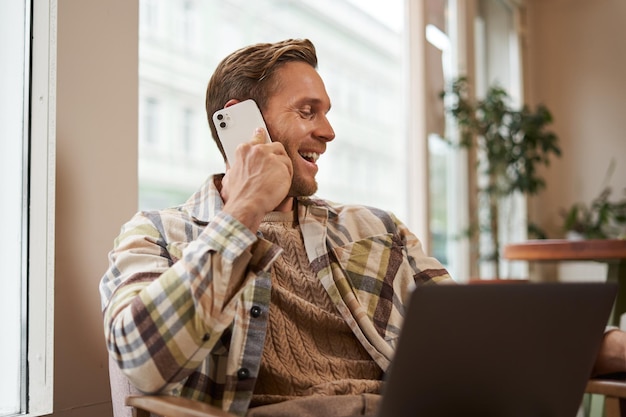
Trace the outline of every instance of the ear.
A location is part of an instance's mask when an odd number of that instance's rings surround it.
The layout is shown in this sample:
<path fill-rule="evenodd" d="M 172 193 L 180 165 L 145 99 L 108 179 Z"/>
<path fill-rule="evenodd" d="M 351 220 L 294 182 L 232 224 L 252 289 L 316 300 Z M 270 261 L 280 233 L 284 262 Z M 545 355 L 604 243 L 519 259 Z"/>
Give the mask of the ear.
<path fill-rule="evenodd" d="M 230 99 L 224 106 L 224 108 L 226 108 L 238 103 L 239 103 L 239 100 L 235 99 Z"/>

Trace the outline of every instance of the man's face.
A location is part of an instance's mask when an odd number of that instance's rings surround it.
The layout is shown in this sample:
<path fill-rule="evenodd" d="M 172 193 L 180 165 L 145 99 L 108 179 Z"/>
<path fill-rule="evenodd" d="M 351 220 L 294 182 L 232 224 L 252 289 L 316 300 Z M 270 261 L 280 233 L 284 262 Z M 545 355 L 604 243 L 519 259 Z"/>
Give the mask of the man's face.
<path fill-rule="evenodd" d="M 293 179 L 288 196 L 308 196 L 314 194 L 317 189 L 317 183 L 315 179 L 318 169 L 316 162 L 326 148 L 326 143 L 334 139 L 335 134 L 325 114 L 330 110 L 330 101 L 321 78 L 314 68 L 304 62 L 290 62 L 283 65 L 275 75 L 278 79 L 278 88 L 269 99 L 264 113 L 264 117 L 271 137 L 273 141 L 282 143 L 293 164 Z"/>

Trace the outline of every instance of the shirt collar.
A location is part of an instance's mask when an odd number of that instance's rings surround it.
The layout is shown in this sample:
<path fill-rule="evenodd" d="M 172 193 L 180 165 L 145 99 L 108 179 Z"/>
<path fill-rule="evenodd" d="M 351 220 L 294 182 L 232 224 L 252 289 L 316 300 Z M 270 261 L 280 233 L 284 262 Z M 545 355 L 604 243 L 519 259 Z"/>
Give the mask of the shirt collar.
<path fill-rule="evenodd" d="M 224 203 L 219 192 L 218 185 L 220 184 L 224 174 L 216 174 L 208 177 L 202 185 L 185 203 L 183 207 L 196 222 L 205 225 L 223 209 Z"/>

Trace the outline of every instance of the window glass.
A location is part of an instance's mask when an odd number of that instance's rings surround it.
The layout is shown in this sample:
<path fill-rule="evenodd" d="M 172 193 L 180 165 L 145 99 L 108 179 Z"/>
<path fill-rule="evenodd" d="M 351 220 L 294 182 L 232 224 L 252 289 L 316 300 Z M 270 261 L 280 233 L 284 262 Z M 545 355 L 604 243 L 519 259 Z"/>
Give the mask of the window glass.
<path fill-rule="evenodd" d="M 441 0 L 428 3 L 427 11 L 428 21 L 425 31 L 427 43 L 427 69 L 428 83 L 431 89 L 428 93 L 428 106 L 427 125 L 429 133 L 428 141 L 429 157 L 429 176 L 431 253 L 444 264 L 455 280 L 462 282 L 468 280 L 468 258 L 463 254 L 466 250 L 466 241 L 461 238 L 462 232 L 467 226 L 465 220 L 467 216 L 467 203 L 465 187 L 466 175 L 464 171 L 466 165 L 464 159 L 466 155 L 448 144 L 447 139 L 451 139 L 455 132 L 453 123 L 443 110 L 443 102 L 439 95 L 458 73 L 457 57 L 459 50 L 455 37 L 457 13 L 456 0 Z"/>
<path fill-rule="evenodd" d="M 476 93 L 478 97 L 483 97 L 490 86 L 497 85 L 505 89 L 512 99 L 512 105 L 520 108 L 522 95 L 521 64 L 519 45 L 519 38 L 515 21 L 517 7 L 511 3 L 492 0 L 479 0 L 476 19 L 474 23 L 476 56 Z M 500 246 L 499 251 L 501 255 L 503 246 L 510 242 L 521 241 L 527 239 L 527 231 L 525 197 L 519 194 L 502 198 L 499 203 L 499 211 L 508 215 L 500 216 L 498 228 Z M 496 270 L 495 263 L 487 260 L 479 263 L 479 272 L 481 277 L 519 277 L 523 278 L 528 276 L 527 262 L 508 262 L 500 257 L 500 269 Z M 488 231 L 480 236 L 480 250 L 481 258 L 494 252 Z M 488 219 L 489 213 L 488 207 L 479 199 L 478 204 L 479 217 Z M 485 181 L 484 177 L 478 179 Z"/>
<path fill-rule="evenodd" d="M 27 124 L 26 111 L 28 104 L 23 98 L 28 96 L 28 35 L 30 31 L 30 16 L 27 12 L 27 3 L 23 1 L 0 2 L 0 54 L 3 63 L 0 67 L 0 103 L 2 150 L 0 158 L 0 228 L 3 237 L 0 241 L 0 264 L 3 268 L 0 298 L 0 369 L 0 416 L 17 414 L 24 410 L 25 364 L 26 349 L 24 329 L 26 324 L 25 304 L 23 296 L 25 270 L 26 208 L 25 200 L 27 195 L 24 189 L 26 182 L 23 176 L 27 171 L 25 162 L 27 135 Z"/>
<path fill-rule="evenodd" d="M 436 91 L 427 92 L 429 102 L 427 120 L 429 131 L 429 164 L 430 224 L 432 252 L 447 268 L 458 281 L 481 277 L 525 277 L 525 266 L 501 262 L 501 271 L 495 271 L 493 264 L 483 258 L 494 250 L 486 244 L 484 231 L 478 238 L 467 239 L 470 230 L 471 206 L 480 218 L 488 217 L 489 213 L 476 196 L 468 194 L 468 170 L 477 168 L 468 166 L 468 151 L 450 147 L 445 139 L 450 139 L 455 143 L 456 123 L 449 115 L 439 115 L 432 109 L 441 109 L 442 101 L 436 98 L 435 94 L 441 91 L 457 77 L 468 76 L 466 65 L 461 64 L 472 60 L 476 63 L 470 77 L 478 96 L 484 95 L 488 86 L 495 82 L 506 89 L 514 99 L 519 100 L 521 89 L 520 60 L 518 46 L 519 41 L 515 26 L 515 8 L 508 3 L 497 0 L 479 0 L 473 9 L 456 0 L 438 0 L 427 2 L 428 25 L 425 30 L 428 43 L 427 72 L 429 85 L 437 87 Z M 523 202 L 519 195 L 503 203 L 502 210 L 510 214 L 499 228 L 501 243 L 525 239 L 525 212 Z M 474 31 L 474 39 L 468 41 L 460 31 L 461 27 L 470 24 Z M 476 19 L 471 23 L 468 17 L 461 13 L 468 13 Z"/>
<path fill-rule="evenodd" d="M 184 202 L 200 185 L 209 174 L 223 171 L 223 161 L 212 139 L 204 111 L 204 95 L 209 77 L 220 60 L 234 50 L 252 43 L 277 41 L 288 38 L 310 38 L 317 47 L 320 70 L 333 104 L 329 117 L 337 135 L 320 160 L 318 177 L 320 197 L 347 203 L 367 204 L 391 210 L 401 219 L 407 220 L 406 151 L 404 98 L 403 25 L 403 0 L 379 2 L 336 0 L 294 1 L 272 0 L 255 1 L 227 0 L 217 2 L 187 1 L 140 0 L 140 115 L 143 125 L 140 132 L 139 167 L 140 209 L 160 208 Z"/>

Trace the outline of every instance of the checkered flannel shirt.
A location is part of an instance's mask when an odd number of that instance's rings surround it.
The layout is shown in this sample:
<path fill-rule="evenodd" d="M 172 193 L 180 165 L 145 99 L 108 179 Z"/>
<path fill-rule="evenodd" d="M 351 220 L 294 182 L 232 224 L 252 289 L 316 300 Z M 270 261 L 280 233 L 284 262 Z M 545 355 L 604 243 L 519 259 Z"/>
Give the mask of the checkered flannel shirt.
<path fill-rule="evenodd" d="M 239 415 L 245 415 L 252 395 L 261 360 L 270 303 L 270 267 L 283 249 L 254 234 L 234 218 L 221 211 L 223 204 L 214 182 L 213 176 L 182 206 L 160 211 L 138 213 L 123 226 L 109 255 L 109 267 L 100 284 L 106 342 L 111 356 L 133 384 L 143 392 L 179 395 L 212 404 Z M 419 241 L 398 219 L 388 212 L 362 206 L 338 205 L 314 198 L 299 198 L 297 202 L 297 213 L 307 254 L 313 269 L 340 313 L 359 341 L 383 370 L 387 369 L 393 353 L 405 312 L 404 302 L 416 285 L 437 283 L 451 280 L 447 272 L 438 261 L 424 254 Z"/>

